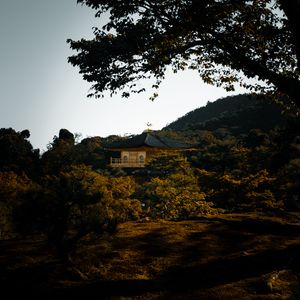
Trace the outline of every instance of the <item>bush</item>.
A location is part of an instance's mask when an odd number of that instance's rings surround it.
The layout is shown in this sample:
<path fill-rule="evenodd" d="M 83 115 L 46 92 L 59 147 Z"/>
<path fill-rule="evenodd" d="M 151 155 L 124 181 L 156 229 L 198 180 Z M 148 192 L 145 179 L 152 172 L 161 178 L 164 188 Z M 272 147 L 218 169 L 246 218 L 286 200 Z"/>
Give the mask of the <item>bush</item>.
<path fill-rule="evenodd" d="M 218 175 L 217 173 L 204 170 L 197 170 L 200 183 L 205 187 L 205 191 L 209 200 L 216 204 L 216 206 L 231 210 L 255 210 L 279 208 L 283 207 L 283 202 L 275 197 L 273 191 L 275 188 L 275 178 L 271 177 L 266 170 L 262 170 L 254 174 L 251 174 L 247 176 L 242 176 L 238 177 L 231 174 Z"/>
<path fill-rule="evenodd" d="M 246 201 L 248 201 L 250 207 L 258 209 L 268 210 L 271 209 L 282 208 L 283 206 L 283 202 L 281 201 L 277 201 L 273 193 L 269 190 L 265 190 L 262 192 L 257 192 L 253 191 L 249 192 L 245 195 Z"/>
<path fill-rule="evenodd" d="M 143 188 L 143 193 L 141 193 L 146 210 L 147 215 L 154 218 L 173 219 L 186 219 L 205 214 L 213 213 L 215 211 L 212 207 L 212 203 L 205 201 L 205 194 L 200 191 L 197 180 L 193 175 L 187 175 L 175 173 L 163 178 L 156 177 L 151 179 L 149 183 L 144 184 Z"/>
<path fill-rule="evenodd" d="M 29 198 L 20 208 L 18 216 L 18 222 L 21 230 L 38 231 L 46 234 L 49 240 L 56 248 L 63 259 L 68 258 L 69 253 L 75 248 L 77 243 L 85 236 L 93 232 L 99 234 L 106 232 L 114 232 L 118 223 L 125 220 L 138 217 L 140 209 L 139 202 L 130 198 L 134 190 L 134 183 L 133 179 L 128 177 L 121 178 L 112 178 L 94 171 L 91 168 L 84 165 L 74 165 L 56 175 L 46 176 L 42 179 L 43 187 L 39 192 L 38 196 Z"/>
<path fill-rule="evenodd" d="M 18 175 L 13 172 L 0 172 L 0 239 L 4 239 L 12 237 L 16 234 L 13 222 L 13 214 L 15 209 L 22 204 L 27 193 L 34 188 L 33 182 L 25 175 Z"/>

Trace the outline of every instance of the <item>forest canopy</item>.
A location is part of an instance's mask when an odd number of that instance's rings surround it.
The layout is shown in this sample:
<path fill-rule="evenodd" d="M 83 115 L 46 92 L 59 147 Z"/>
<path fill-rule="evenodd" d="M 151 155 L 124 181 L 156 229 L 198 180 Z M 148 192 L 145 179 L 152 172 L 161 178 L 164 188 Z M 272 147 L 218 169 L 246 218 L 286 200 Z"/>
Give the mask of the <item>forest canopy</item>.
<path fill-rule="evenodd" d="M 286 211 L 300 211 L 299 185 L 300 147 L 299 124 L 293 117 L 281 115 L 274 103 L 267 103 L 246 95 L 240 95 L 220 99 L 184 116 L 155 134 L 194 145 L 193 149 L 179 153 L 158 153 L 147 162 L 143 169 L 113 168 L 109 163 L 111 158 L 121 155 L 104 146 L 124 137 L 112 136 L 105 138 L 95 136 L 78 141 L 73 133 L 63 127 L 48 146 L 48 150 L 41 154 L 29 143 L 30 132 L 26 130 L 18 132 L 11 128 L 0 129 L 0 223 L 0 240 L 31 234 L 42 234 L 58 252 L 63 261 L 69 259 L 70 255 L 85 238 L 92 235 L 100 236 L 114 233 L 119 223 L 130 220 L 179 220 L 195 218 L 227 212 L 265 212 L 277 214 Z"/>
<path fill-rule="evenodd" d="M 92 83 L 92 91 L 89 96 L 101 97 L 106 90 L 112 94 L 122 91 L 122 96 L 127 97 L 132 93 L 138 93 L 146 90 L 139 84 L 142 79 L 156 78 L 152 88 L 157 89 L 164 78 L 167 68 L 171 67 L 175 71 L 189 69 L 196 69 L 204 82 L 224 87 L 228 91 L 234 90 L 234 86 L 238 84 L 251 90 L 286 96 L 288 106 L 300 106 L 300 84 L 299 77 L 300 55 L 300 41 L 299 25 L 300 1 L 292 0 L 168 0 L 163 1 L 131 0 L 120 1 L 110 0 L 77 0 L 80 4 L 88 6 L 96 10 L 96 17 L 101 17 L 105 13 L 110 15 L 109 21 L 101 28 L 94 28 L 94 39 L 88 40 L 82 39 L 78 41 L 68 40 L 72 49 L 78 53 L 68 58 L 72 66 L 78 66 L 84 79 Z M 249 79 L 257 79 L 260 81 L 244 81 L 245 77 Z"/>

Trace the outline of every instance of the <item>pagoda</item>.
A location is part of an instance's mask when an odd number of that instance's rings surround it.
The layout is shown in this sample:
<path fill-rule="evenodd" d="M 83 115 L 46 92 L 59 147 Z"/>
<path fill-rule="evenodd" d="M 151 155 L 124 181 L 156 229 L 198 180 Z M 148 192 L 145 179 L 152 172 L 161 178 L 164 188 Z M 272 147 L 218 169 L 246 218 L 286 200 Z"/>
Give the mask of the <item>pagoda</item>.
<path fill-rule="evenodd" d="M 110 167 L 129 168 L 143 168 L 149 161 L 153 155 L 156 155 L 162 152 L 176 152 L 191 149 L 191 145 L 186 144 L 169 138 L 158 135 L 155 131 L 146 130 L 142 134 L 134 136 L 124 140 L 118 141 L 113 142 L 105 147 L 107 149 L 119 153 L 118 157 L 110 157 Z"/>

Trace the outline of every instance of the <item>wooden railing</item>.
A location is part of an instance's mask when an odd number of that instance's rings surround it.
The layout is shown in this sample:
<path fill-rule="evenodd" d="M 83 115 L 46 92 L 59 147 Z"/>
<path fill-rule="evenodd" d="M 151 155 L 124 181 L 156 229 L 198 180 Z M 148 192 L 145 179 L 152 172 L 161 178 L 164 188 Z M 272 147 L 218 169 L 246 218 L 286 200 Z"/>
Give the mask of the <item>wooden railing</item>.
<path fill-rule="evenodd" d="M 112 167 L 129 168 L 141 168 L 145 167 L 145 161 L 135 160 L 124 160 L 120 158 L 110 158 L 110 166 Z"/>

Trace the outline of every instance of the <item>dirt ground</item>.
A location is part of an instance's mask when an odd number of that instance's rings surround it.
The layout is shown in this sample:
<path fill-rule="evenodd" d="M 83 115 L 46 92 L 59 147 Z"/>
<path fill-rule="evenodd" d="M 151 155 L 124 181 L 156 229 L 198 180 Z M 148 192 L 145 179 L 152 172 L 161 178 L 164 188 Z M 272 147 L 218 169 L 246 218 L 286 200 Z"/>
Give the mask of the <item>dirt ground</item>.
<path fill-rule="evenodd" d="M 1 290 L 8 293 L 7 300 L 16 294 L 24 296 L 35 296 L 42 299 L 195 299 L 300 299 L 300 215 L 290 213 L 279 216 L 250 214 L 227 214 L 200 218 L 196 220 L 175 222 L 167 221 L 150 221 L 128 222 L 120 225 L 116 235 L 108 237 L 86 239 L 73 255 L 73 263 L 72 267 L 61 264 L 57 257 L 42 237 L 30 237 L 26 239 L 4 241 L 0 241 L 0 268 Z"/>

